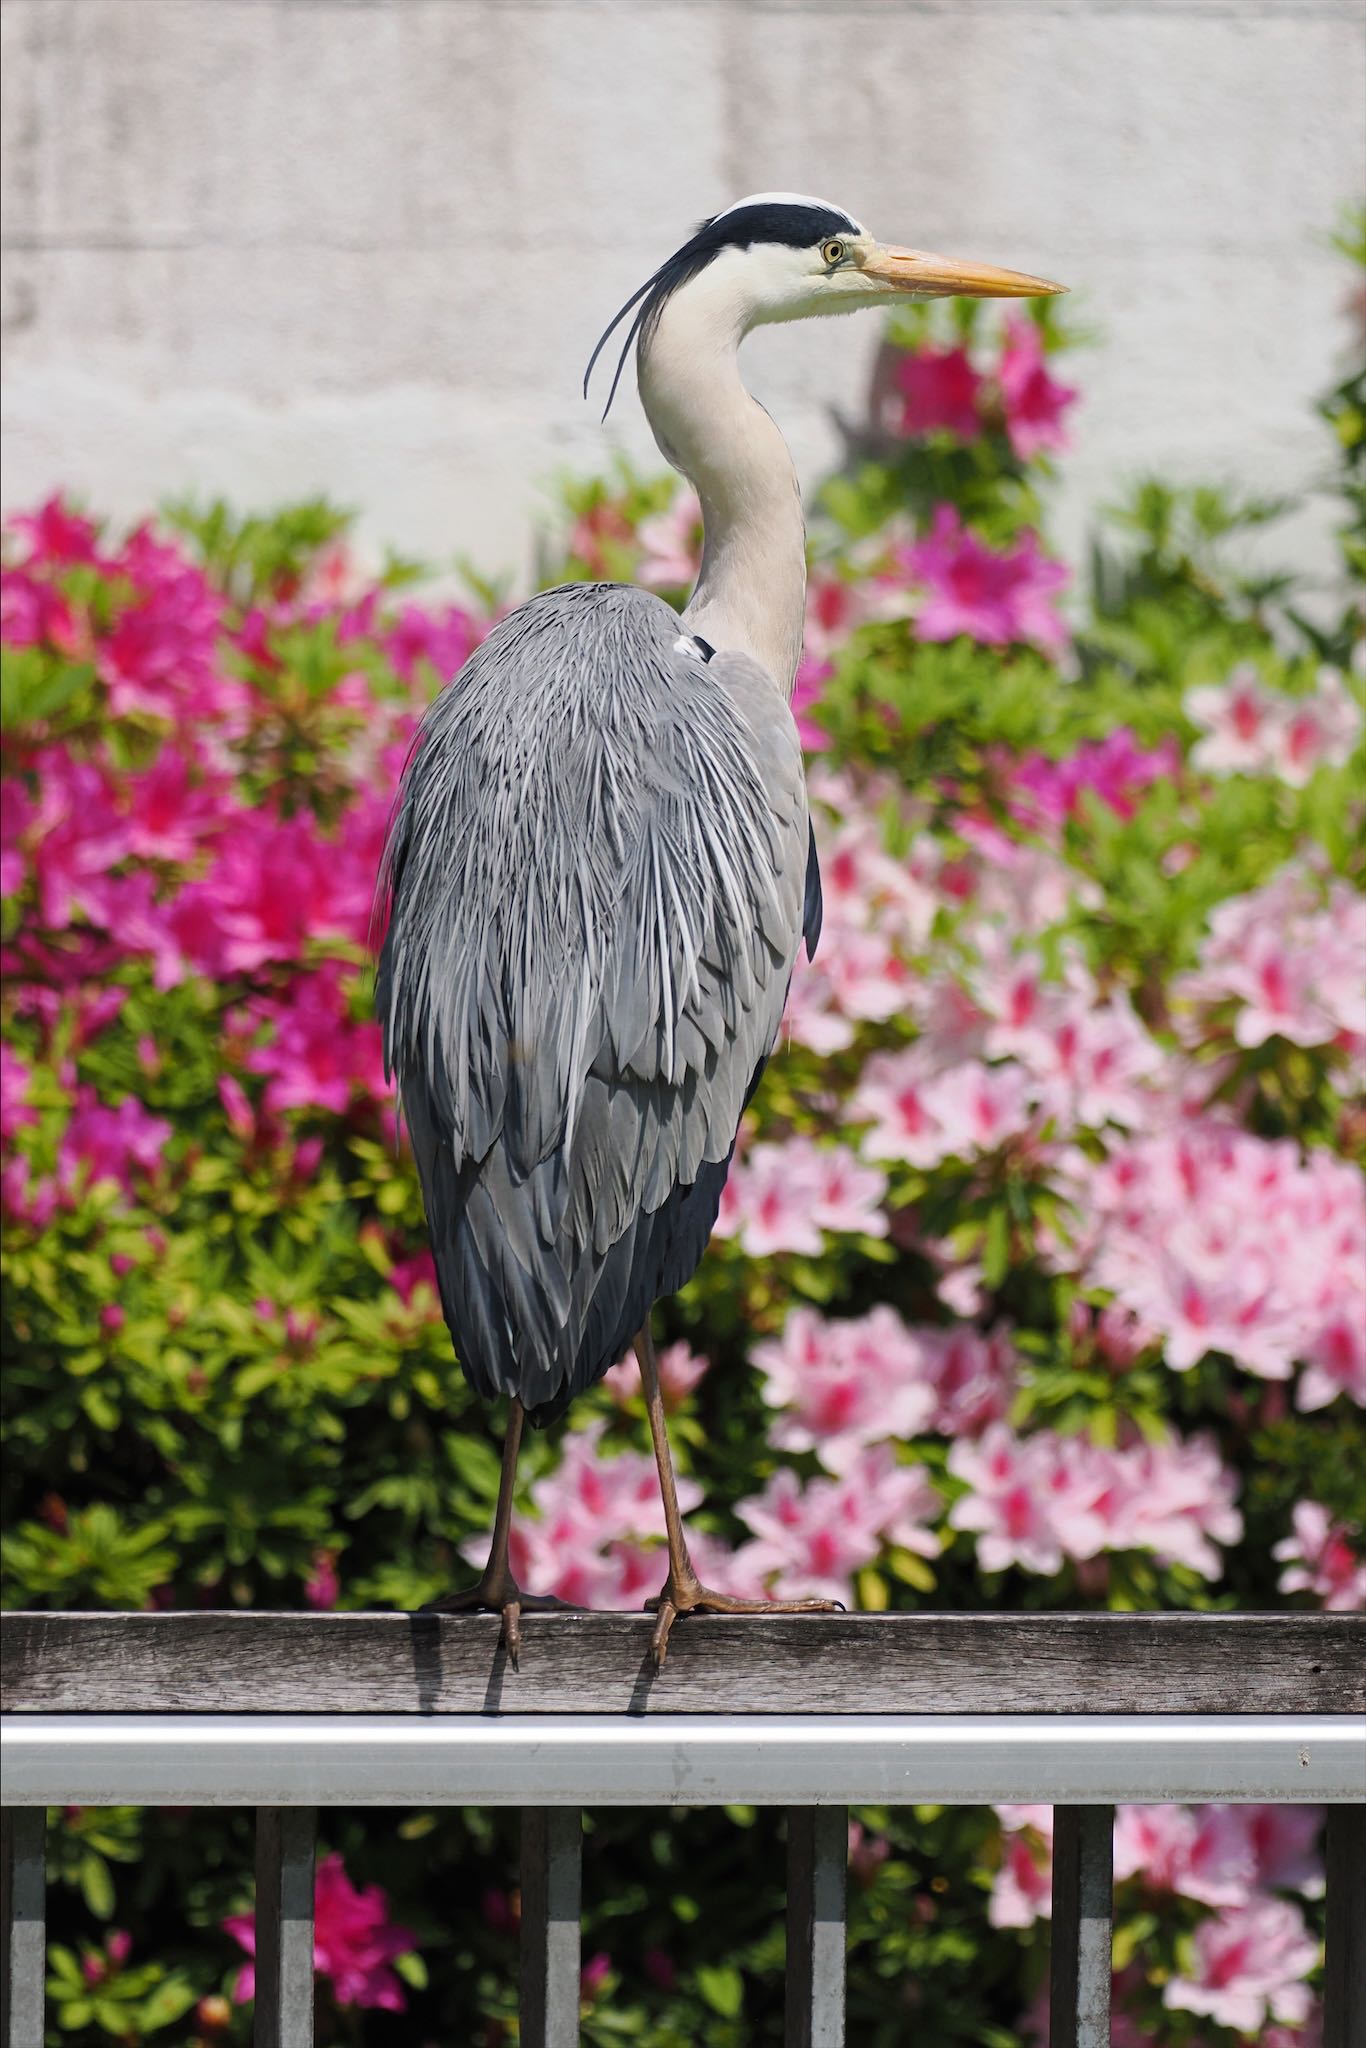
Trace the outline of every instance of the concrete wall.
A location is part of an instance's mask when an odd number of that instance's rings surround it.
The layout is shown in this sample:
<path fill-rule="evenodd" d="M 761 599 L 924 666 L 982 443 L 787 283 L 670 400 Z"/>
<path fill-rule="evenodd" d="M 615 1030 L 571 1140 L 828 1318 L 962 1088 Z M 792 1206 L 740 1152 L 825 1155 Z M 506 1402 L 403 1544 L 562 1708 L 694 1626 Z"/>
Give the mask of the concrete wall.
<path fill-rule="evenodd" d="M 583 363 L 605 319 L 701 214 L 753 189 L 788 188 L 834 198 L 886 236 L 1067 279 L 1100 344 L 1080 367 L 1086 393 L 1061 513 L 1074 546 L 1088 508 L 1142 468 L 1241 480 L 1263 491 L 1300 488 L 1322 462 L 1323 444 L 1305 410 L 1348 347 L 1343 267 L 1315 241 L 1361 184 L 1366 121 L 1359 0 L 585 0 L 0 0 L 4 93 L 4 502 L 11 506 L 61 483 L 127 515 L 170 491 L 224 492 L 245 507 L 322 489 L 362 508 L 367 539 L 435 557 L 463 549 L 491 569 L 517 557 L 556 469 L 599 467 L 610 444 L 653 455 L 630 393 L 605 433 L 577 392 Z M 748 346 L 752 385 L 785 427 L 808 478 L 833 454 L 828 406 L 858 407 L 875 332 L 870 317 L 760 333 Z M 1324 520 L 1309 516 L 1294 535 L 1302 559 L 1324 554 Z"/>

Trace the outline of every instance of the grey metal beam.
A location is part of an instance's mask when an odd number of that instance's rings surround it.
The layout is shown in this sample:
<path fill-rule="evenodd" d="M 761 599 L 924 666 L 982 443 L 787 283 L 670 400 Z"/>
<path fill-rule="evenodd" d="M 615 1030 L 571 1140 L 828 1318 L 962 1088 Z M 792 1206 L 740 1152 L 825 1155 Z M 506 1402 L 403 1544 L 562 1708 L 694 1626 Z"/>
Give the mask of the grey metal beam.
<path fill-rule="evenodd" d="M 0 2041 L 4 2048 L 42 2048 L 44 2037 L 45 1959 L 45 1808 L 35 1807 L 19 1809 L 7 1808 L 0 1816 L 0 1919 L 3 1923 L 3 1967 L 0 1971 Z"/>
<path fill-rule="evenodd" d="M 846 1923 L 846 1881 L 848 1850 L 848 1810 L 846 1806 L 795 1806 L 788 1809 L 786 1992 L 785 2048 L 843 2048 L 845 2033 Z"/>
<path fill-rule="evenodd" d="M 523 2048 L 577 2048 L 579 2037 L 581 1946 L 581 1813 L 577 1807 L 524 1808 L 521 1825 L 520 2040 Z"/>
<path fill-rule="evenodd" d="M 1366 1722 L 1352 1716 L 648 1716 L 209 1716 L 56 1716 L 4 1715 L 0 1730 L 5 1800 L 12 1804 L 369 1805 L 554 1805 L 865 1804 L 1034 1802 L 1062 1805 L 1125 1801 L 1359 1802 L 1366 1770 Z"/>
<path fill-rule="evenodd" d="M 1050 1981 L 1050 2048 L 1110 2048 L 1113 1927 L 1113 1808 L 1112 1804 L 1058 1806 L 1054 1815 Z"/>
<path fill-rule="evenodd" d="M 256 1817 L 256 1919 L 254 2048 L 313 2048 L 314 2026 L 315 1815 L 310 1807 L 286 1806 L 259 1807 Z"/>
<path fill-rule="evenodd" d="M 1329 1809 L 1326 1850 L 1326 1940 L 1323 2005 L 1323 2048 L 1362 2048 L 1366 2041 L 1366 1804 Z M 1359 1789 L 1366 1801 L 1366 1775 Z"/>

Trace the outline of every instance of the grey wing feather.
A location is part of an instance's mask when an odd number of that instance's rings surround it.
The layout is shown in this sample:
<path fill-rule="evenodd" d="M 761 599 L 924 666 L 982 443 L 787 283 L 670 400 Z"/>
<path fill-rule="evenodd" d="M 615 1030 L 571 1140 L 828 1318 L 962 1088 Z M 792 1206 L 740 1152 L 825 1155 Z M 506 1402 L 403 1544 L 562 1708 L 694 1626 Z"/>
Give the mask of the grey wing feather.
<path fill-rule="evenodd" d="M 405 776 L 387 857 L 393 907 L 376 989 L 388 1065 L 398 1078 L 423 1187 L 445 1312 L 463 1366 L 481 1393 L 516 1392 L 537 1420 L 557 1412 L 619 1356 L 658 1295 L 683 1283 L 706 1247 L 744 1105 L 775 1041 L 798 944 L 819 930 L 819 887 L 796 726 L 771 680 L 746 657 L 693 653 L 673 611 L 652 594 L 616 585 L 576 585 L 541 594 L 504 620 L 430 709 Z"/>

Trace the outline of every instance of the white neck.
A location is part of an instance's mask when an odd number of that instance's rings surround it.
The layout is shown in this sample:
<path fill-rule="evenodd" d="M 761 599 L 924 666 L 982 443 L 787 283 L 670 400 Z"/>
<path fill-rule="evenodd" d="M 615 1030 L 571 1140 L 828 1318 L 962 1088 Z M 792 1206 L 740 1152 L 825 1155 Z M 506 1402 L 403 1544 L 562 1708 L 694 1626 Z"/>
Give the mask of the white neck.
<path fill-rule="evenodd" d="M 746 652 L 761 664 L 785 695 L 790 695 L 802 647 L 806 582 L 804 522 L 796 473 L 780 431 L 741 381 L 736 353 L 748 323 L 723 259 L 716 262 L 667 301 L 638 369 L 641 398 L 654 435 L 666 459 L 692 482 L 702 503 L 705 547 L 698 582 L 683 616 L 687 624 L 718 648 Z"/>

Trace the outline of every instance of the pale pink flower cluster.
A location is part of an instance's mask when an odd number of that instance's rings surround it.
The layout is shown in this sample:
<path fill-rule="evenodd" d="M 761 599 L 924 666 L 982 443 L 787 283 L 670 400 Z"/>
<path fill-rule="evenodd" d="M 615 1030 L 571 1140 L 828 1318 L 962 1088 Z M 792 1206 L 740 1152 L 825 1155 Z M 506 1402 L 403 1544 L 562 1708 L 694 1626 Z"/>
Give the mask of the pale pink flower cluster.
<path fill-rule="evenodd" d="M 746 1255 L 757 1259 L 788 1251 L 818 1258 L 825 1248 L 825 1233 L 885 1237 L 889 1224 L 880 1206 L 887 1192 L 886 1174 L 861 1162 L 849 1146 L 823 1145 L 795 1136 L 781 1143 L 758 1143 L 731 1165 L 714 1234 L 720 1238 L 736 1237 Z"/>
<path fill-rule="evenodd" d="M 1288 1379 L 1297 1360 L 1305 1365 L 1295 1395 L 1302 1411 L 1320 1408 L 1342 1393 L 1366 1405 L 1366 1181 L 1358 1169 L 1320 1150 L 1304 1156 L 1292 1141 L 1270 1141 L 1210 1119 L 1189 1119 L 1172 1130 L 1122 1141 L 1099 1163 L 1076 1153 L 1058 1171 L 1085 1226 L 1080 1261 L 1089 1283 L 1108 1290 L 1164 1343 L 1167 1364 L 1185 1371 L 1211 1351 L 1226 1353 L 1249 1372 L 1274 1380 Z"/>
<path fill-rule="evenodd" d="M 1324 1507 L 1308 1500 L 1296 1504 L 1292 1516 L 1292 1534 L 1275 1544 L 1272 1555 L 1286 1566 L 1277 1583 L 1280 1591 L 1290 1593 L 1302 1591 L 1312 1593 L 1327 1611 L 1361 1611 L 1366 1608 L 1366 1562 L 1356 1553 L 1345 1529 L 1334 1523 Z"/>
<path fill-rule="evenodd" d="M 710 1360 L 694 1353 L 684 1339 L 665 1347 L 657 1353 L 656 1362 L 663 1401 L 668 1410 L 680 1406 L 709 1369 Z M 630 1352 L 603 1376 L 602 1384 L 617 1402 L 625 1403 L 641 1392 L 641 1376 L 634 1352 Z"/>
<path fill-rule="evenodd" d="M 1169 1892 L 1210 1906 L 1243 1908 L 1253 1904 L 1268 1891 L 1291 1890 L 1316 1897 L 1323 1889 L 1323 1867 L 1319 1844 L 1324 1815 L 1320 1807 L 1261 1803 L 1245 1805 L 1121 1805 L 1116 1809 L 1113 1853 L 1116 1884 L 1137 1877 L 1151 1893 Z M 1021 1927 L 1049 1914 L 1054 1809 L 1043 1805 L 997 1805 L 1008 1851 L 993 1893 L 992 1925 Z M 1013 1855 L 1012 1842 L 1023 1833 L 1028 1860 Z"/>
<path fill-rule="evenodd" d="M 881 827 L 871 808 L 873 794 L 843 775 L 813 777 L 813 792 L 820 800 L 815 815 L 823 888 L 823 925 L 816 962 L 801 954 L 792 980 L 784 1029 L 793 1038 L 822 1056 L 843 1051 L 853 1043 L 858 1023 L 882 1023 L 907 1011 L 913 979 L 907 959 L 927 940 L 940 900 L 937 877 L 940 855 L 927 836 L 917 838 L 906 861 L 895 860 L 885 849 Z M 832 831 L 826 821 L 827 807 L 837 812 L 843 822 Z"/>
<path fill-rule="evenodd" d="M 1361 731 L 1362 715 L 1339 670 L 1328 665 L 1319 669 L 1314 694 L 1295 698 L 1267 687 L 1251 663 L 1236 667 L 1224 683 L 1196 688 L 1185 696 L 1185 713 L 1204 733 L 1192 751 L 1191 764 L 1210 773 L 1272 774 L 1294 787 L 1303 787 L 1320 766 L 1341 766 L 1350 759 Z"/>
<path fill-rule="evenodd" d="M 1288 867 L 1259 889 L 1223 902 L 1213 910 L 1197 969 L 1174 979 L 1172 1000 L 1191 1007 L 1183 1029 L 1193 1043 L 1209 1041 L 1211 1009 L 1233 1004 L 1232 1034 L 1239 1046 L 1251 1050 L 1276 1035 L 1305 1047 L 1336 1044 L 1358 1058 L 1366 1048 L 1366 899 L 1340 879 L 1325 886 L 1304 867 Z"/>
<path fill-rule="evenodd" d="M 968 1488 L 949 1511 L 949 1526 L 975 1534 L 979 1568 L 995 1573 L 1014 1566 L 1048 1576 L 1060 1570 L 1065 1560 L 1084 1561 L 1105 1552 L 1148 1551 L 1164 1564 L 1180 1564 L 1214 1581 L 1224 1569 L 1216 1545 L 1238 1542 L 1243 1521 L 1234 1504 L 1238 1484 L 1209 1441 L 1199 1438 L 1155 1444 L 1144 1440 L 1117 1450 L 1045 1429 L 1022 1438 L 995 1422 L 975 1441 L 959 1439 L 950 1450 L 947 1469 Z"/>
<path fill-rule="evenodd" d="M 1300 1909 L 1288 1900 L 1263 1898 L 1222 1912 L 1198 1925 L 1192 1939 L 1194 1958 L 1191 1975 L 1172 1977 L 1164 1987 L 1163 2002 L 1168 2008 L 1195 2013 L 1254 2037 L 1270 2018 L 1295 2024 L 1308 2018 L 1314 2001 L 1305 1979 L 1319 1960 L 1319 1944 L 1309 1932 Z"/>
<path fill-rule="evenodd" d="M 889 1306 L 882 1303 L 862 1317 L 830 1320 L 804 1306 L 792 1310 L 779 1337 L 755 1344 L 751 1357 L 764 1376 L 764 1399 L 780 1411 L 768 1433 L 774 1446 L 795 1453 L 814 1450 L 829 1471 L 843 1475 L 853 1469 L 866 1447 L 888 1439 L 903 1440 L 928 1431 L 948 1435 L 975 1432 L 1006 1411 L 1013 1385 L 1017 1360 L 1008 1330 L 1001 1328 L 987 1336 L 964 1324 L 948 1329 L 912 1328 Z"/>
<path fill-rule="evenodd" d="M 791 1468 L 779 1468 L 761 1495 L 740 1505 L 737 1513 L 755 1535 L 733 1555 L 730 1576 L 737 1590 L 768 1591 L 775 1597 L 823 1597 L 850 1602 L 854 1576 L 889 1543 L 928 1558 L 938 1554 L 939 1538 L 927 1525 L 939 1512 L 940 1498 L 919 1466 L 898 1463 L 888 1445 L 860 1451 L 837 1479 L 817 1478 L 803 1486 Z"/>
<path fill-rule="evenodd" d="M 1215 1908 L 1193 1931 L 1191 1971 L 1171 1978 L 1163 1989 L 1166 2007 L 1196 2013 L 1266 2044 L 1274 2037 L 1268 2019 L 1299 2025 L 1311 2016 L 1313 2001 L 1306 1979 L 1319 1961 L 1319 1950 L 1296 1903 L 1272 1894 L 1287 1889 L 1313 1895 L 1322 1890 L 1322 1863 L 1317 1846 L 1323 1819 L 1319 1808 L 1260 1804 L 1248 1806 L 1120 1806 L 1115 1814 L 1114 1875 L 1117 1883 L 1138 1879 L 1150 1895 L 1174 1894 Z M 995 1808 L 1002 1825 L 1002 1857 L 988 1906 L 989 1923 L 998 1928 L 1020 1928 L 1051 1915 L 1053 1811 L 1044 1805 L 1008 1805 Z M 1275 2034 L 1286 2046 L 1308 2037 Z"/>

